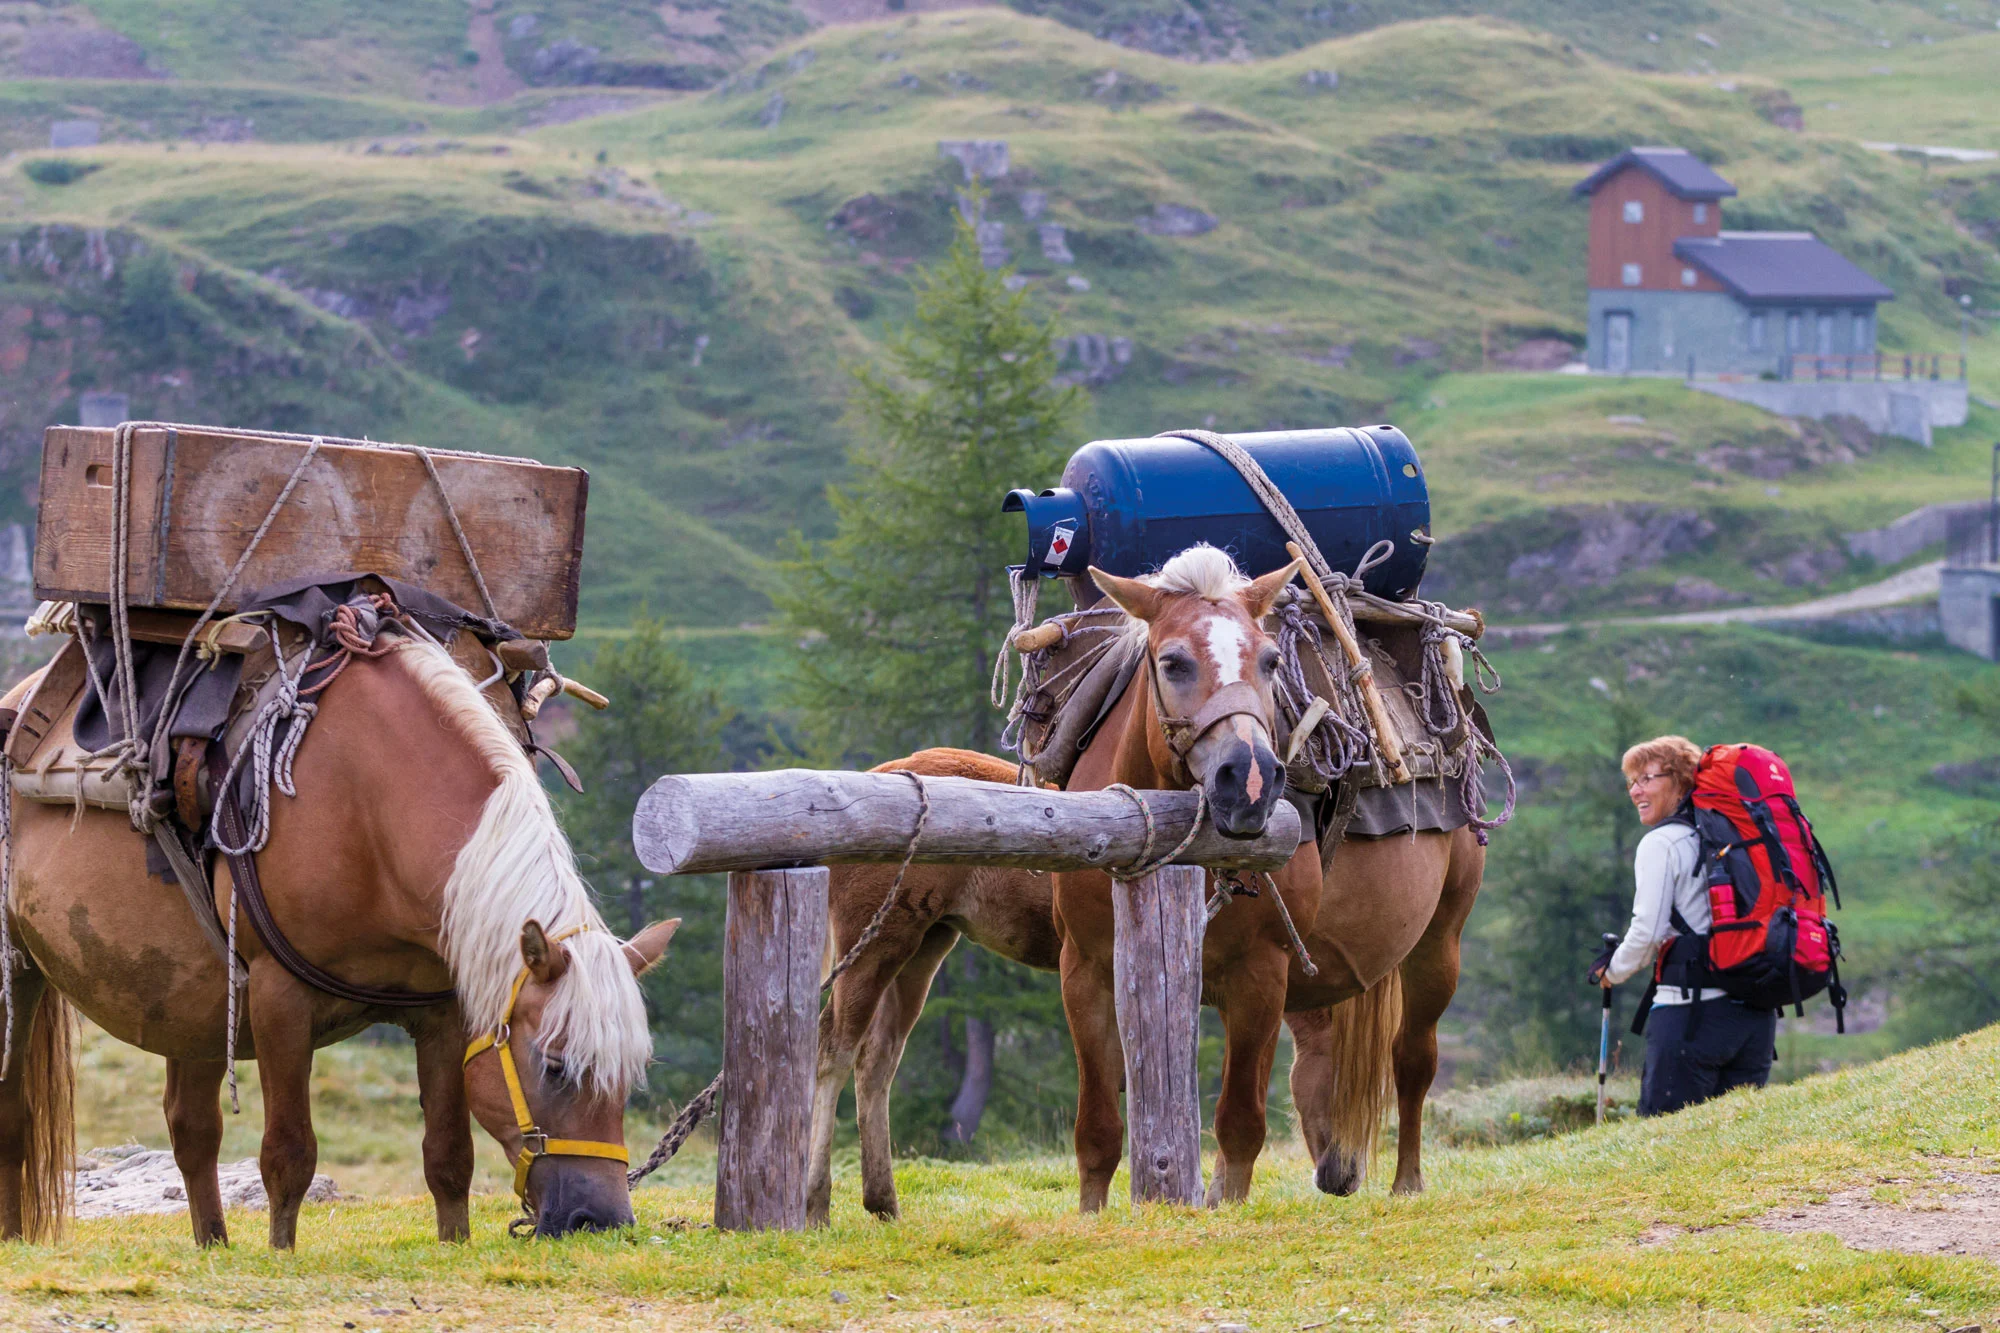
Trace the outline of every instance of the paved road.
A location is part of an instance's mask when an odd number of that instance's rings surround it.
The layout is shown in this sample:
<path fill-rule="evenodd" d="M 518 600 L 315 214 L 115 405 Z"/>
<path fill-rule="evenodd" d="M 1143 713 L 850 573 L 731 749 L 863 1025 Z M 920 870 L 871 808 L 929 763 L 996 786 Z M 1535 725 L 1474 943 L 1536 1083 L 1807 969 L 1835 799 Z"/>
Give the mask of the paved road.
<path fill-rule="evenodd" d="M 1841 593 L 1804 602 L 1775 605 L 1737 607 L 1646 617 L 1605 618 L 1574 622 L 1546 622 L 1523 625 L 1492 625 L 1493 632 L 1535 637 L 1559 633 L 1576 625 L 1660 624 L 1665 625 L 1711 625 L 1733 623 L 1758 623 L 1824 619 L 1851 613 L 1879 609 L 1939 595 L 1942 560 L 1921 564 L 1872 584 Z"/>

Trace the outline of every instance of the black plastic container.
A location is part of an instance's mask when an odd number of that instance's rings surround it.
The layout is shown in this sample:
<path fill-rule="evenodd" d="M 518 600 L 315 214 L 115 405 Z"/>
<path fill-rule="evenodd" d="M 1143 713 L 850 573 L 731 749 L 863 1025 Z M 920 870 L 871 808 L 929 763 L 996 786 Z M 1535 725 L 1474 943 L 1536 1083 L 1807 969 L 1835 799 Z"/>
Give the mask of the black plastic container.
<path fill-rule="evenodd" d="M 1038 577 L 1081 576 L 1091 565 L 1125 577 L 1153 571 L 1186 547 L 1203 541 L 1228 550 L 1244 573 L 1254 577 L 1286 564 L 1285 535 L 1234 467 L 1213 450 L 1180 437 L 1093 441 L 1070 457 L 1058 488 L 1037 494 L 1022 489 L 1008 493 L 1002 510 L 1024 512 L 1029 523 L 1027 570 Z M 1413 595 L 1422 580 L 1428 554 L 1430 509 L 1423 469 L 1407 437 L 1391 425 L 1231 435 L 1252 456 L 1291 503 L 1334 570 L 1351 571 L 1376 541 L 1393 541 L 1395 554 L 1363 579 L 1368 591 L 1395 600 Z"/>

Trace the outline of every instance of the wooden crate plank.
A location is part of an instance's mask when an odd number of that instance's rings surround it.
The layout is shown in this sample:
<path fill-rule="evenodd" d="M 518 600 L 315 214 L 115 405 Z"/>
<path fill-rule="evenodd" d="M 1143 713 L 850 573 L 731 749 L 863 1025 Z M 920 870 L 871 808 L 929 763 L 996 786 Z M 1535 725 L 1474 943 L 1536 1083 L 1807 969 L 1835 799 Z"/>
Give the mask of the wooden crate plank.
<path fill-rule="evenodd" d="M 369 570 L 422 586 L 478 613 L 486 610 L 441 501 L 420 457 L 400 448 L 327 441 L 302 475 L 221 609 L 232 610 L 242 594 L 307 575 Z M 132 570 L 127 589 L 134 604 L 189 611 L 205 608 L 293 473 L 307 445 L 300 439 L 251 435 L 206 426 L 134 432 Z M 485 456 L 433 453 L 433 461 L 502 618 L 531 638 L 567 638 L 574 628 L 588 481 L 583 470 Z M 111 431 L 58 426 L 45 435 L 41 523 L 36 550 L 37 592 L 46 598 L 105 601 L 111 536 Z"/>

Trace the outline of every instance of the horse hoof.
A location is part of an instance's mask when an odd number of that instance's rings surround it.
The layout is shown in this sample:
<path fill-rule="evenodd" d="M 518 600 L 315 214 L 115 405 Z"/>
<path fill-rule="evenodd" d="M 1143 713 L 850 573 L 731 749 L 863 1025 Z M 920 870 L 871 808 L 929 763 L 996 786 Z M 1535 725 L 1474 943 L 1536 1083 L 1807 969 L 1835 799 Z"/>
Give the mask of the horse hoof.
<path fill-rule="evenodd" d="M 1347 1197 L 1356 1192 L 1365 1178 L 1365 1164 L 1356 1156 L 1339 1152 L 1329 1152 L 1316 1166 L 1315 1185 L 1321 1192 L 1339 1197 Z"/>

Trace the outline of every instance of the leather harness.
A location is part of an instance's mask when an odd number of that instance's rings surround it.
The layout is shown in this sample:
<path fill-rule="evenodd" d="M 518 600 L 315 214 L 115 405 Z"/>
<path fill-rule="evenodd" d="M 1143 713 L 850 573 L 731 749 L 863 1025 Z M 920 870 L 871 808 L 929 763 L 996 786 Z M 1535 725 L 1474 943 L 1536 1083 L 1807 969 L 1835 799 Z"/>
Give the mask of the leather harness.
<path fill-rule="evenodd" d="M 523 1149 L 515 1164 L 514 1191 L 526 1208 L 528 1178 L 535 1160 L 543 1156 L 574 1156 L 613 1160 L 629 1166 L 629 1154 L 624 1145 L 592 1140 L 561 1139 L 551 1137 L 537 1126 L 523 1089 L 511 1042 L 511 1020 L 521 991 L 531 971 L 524 965 L 513 981 L 506 1009 L 495 1031 L 481 1035 L 468 1044 L 462 1063 L 466 1066 L 489 1049 L 498 1055 L 517 1126 L 523 1136 Z M 585 923 L 549 937 L 551 943 L 557 943 L 595 927 Z"/>

